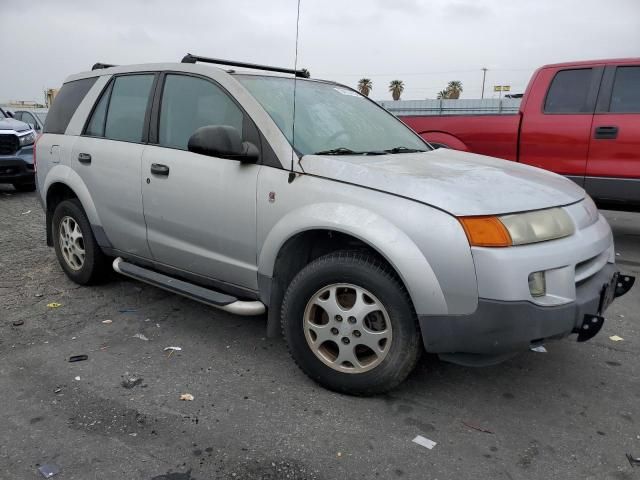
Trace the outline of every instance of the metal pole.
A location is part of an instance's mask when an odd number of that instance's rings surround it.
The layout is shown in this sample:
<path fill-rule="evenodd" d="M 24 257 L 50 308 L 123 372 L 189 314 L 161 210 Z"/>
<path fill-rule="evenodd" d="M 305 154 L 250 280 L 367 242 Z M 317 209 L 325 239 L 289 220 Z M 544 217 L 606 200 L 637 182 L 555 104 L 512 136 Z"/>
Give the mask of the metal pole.
<path fill-rule="evenodd" d="M 483 72 L 482 91 L 481 98 L 482 100 L 484 97 L 485 83 L 486 73 L 488 69 L 485 67 L 484 67 L 481 69 Z"/>

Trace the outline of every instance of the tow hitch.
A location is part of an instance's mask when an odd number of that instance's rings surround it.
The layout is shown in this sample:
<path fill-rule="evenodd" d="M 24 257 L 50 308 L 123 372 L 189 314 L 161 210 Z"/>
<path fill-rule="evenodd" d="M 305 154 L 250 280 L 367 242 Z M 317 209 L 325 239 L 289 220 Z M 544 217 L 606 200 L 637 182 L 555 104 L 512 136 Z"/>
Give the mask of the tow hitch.
<path fill-rule="evenodd" d="M 609 283 L 603 285 L 600 296 L 600 300 L 597 314 L 584 314 L 583 323 L 577 331 L 578 335 L 577 341 L 582 342 L 586 341 L 594 337 L 601 329 L 605 319 L 602 315 L 607 308 L 613 301 L 614 299 L 627 293 L 631 288 L 635 281 L 635 277 L 628 275 L 622 275 L 618 272 L 616 272 Z"/>

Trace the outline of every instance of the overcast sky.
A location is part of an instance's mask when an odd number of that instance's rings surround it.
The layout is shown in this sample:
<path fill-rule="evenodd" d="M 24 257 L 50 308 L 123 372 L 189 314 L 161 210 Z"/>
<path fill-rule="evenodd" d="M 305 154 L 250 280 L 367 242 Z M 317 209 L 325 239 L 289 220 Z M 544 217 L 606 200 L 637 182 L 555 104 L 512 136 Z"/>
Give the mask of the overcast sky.
<path fill-rule="evenodd" d="M 449 80 L 461 80 L 464 86 L 463 98 L 480 98 L 483 65 L 488 68 L 486 96 L 493 96 L 493 84 L 510 84 L 514 93 L 523 91 L 533 70 L 542 64 L 570 60 L 640 56 L 640 0 L 301 0 L 299 66 L 308 68 L 314 77 L 332 79 L 353 86 L 363 77 L 372 79 L 374 88 L 371 97 L 389 100 L 388 82 L 397 78 L 405 82 L 404 99 L 434 98 Z M 177 61 L 187 52 L 214 57 L 259 63 L 294 66 L 297 0 L 57 0 L 0 1 L 0 17 L 3 31 L 0 52 L 0 100 L 41 100 L 44 87 L 59 87 L 67 75 L 85 70 L 98 61 L 117 64 Z"/>

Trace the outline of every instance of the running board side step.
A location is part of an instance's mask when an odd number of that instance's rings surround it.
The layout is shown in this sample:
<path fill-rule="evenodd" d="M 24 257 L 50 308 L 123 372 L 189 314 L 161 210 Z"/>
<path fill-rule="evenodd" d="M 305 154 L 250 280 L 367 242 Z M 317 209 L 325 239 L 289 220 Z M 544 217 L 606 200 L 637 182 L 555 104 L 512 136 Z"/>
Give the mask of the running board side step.
<path fill-rule="evenodd" d="M 113 262 L 113 268 L 116 272 L 129 277 L 186 297 L 205 304 L 237 315 L 250 316 L 263 314 L 265 311 L 265 305 L 259 301 L 242 301 L 232 296 L 171 277 L 127 262 L 118 256 Z"/>

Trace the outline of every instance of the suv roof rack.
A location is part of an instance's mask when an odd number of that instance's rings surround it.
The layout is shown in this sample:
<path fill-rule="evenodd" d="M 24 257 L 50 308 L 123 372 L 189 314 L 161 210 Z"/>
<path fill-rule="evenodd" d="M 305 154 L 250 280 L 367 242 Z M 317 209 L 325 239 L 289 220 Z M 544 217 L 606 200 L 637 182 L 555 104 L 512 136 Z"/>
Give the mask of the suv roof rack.
<path fill-rule="evenodd" d="M 263 65 L 232 61 L 199 56 L 188 53 L 188 54 L 183 57 L 181 63 L 193 63 L 200 62 L 231 66 L 252 69 L 284 73 L 293 74 L 297 77 L 305 78 L 309 78 L 310 76 L 307 70 L 299 70 Z"/>
<path fill-rule="evenodd" d="M 104 69 L 114 67 L 118 65 L 107 64 L 98 62 L 93 65 L 91 70 L 94 71 L 92 70 Z"/>

